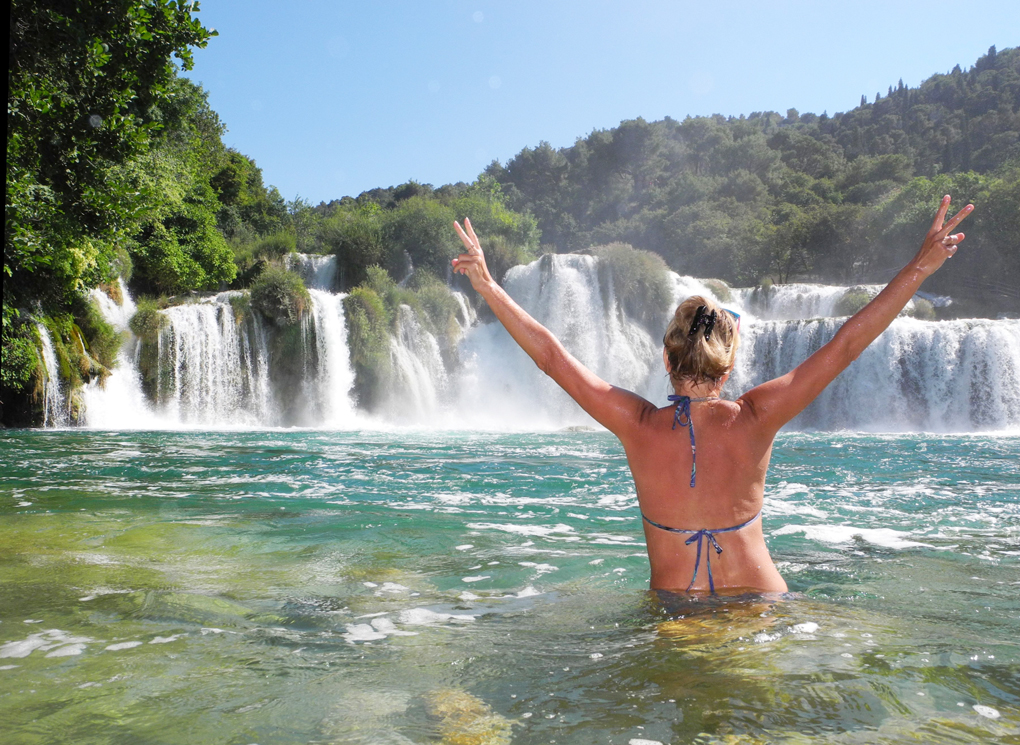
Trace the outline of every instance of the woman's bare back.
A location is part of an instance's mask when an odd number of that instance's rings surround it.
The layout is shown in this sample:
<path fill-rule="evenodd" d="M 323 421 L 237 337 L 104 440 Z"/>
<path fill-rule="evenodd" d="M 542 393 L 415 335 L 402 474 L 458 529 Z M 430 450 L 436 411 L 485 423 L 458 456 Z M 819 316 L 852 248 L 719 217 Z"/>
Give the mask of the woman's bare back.
<path fill-rule="evenodd" d="M 697 479 L 691 489 L 692 452 L 687 428 L 674 426 L 675 406 L 649 410 L 641 427 L 622 439 L 637 489 L 651 567 L 651 589 L 710 591 L 709 565 L 716 592 L 762 591 L 781 592 L 788 589 L 772 562 L 765 544 L 761 521 L 754 519 L 762 510 L 765 476 L 771 452 L 771 438 L 763 443 L 760 430 L 753 423 L 753 413 L 744 401 L 713 400 L 690 403 L 691 418 L 696 434 Z M 725 529 L 751 522 L 739 530 L 711 535 L 723 552 L 719 555 L 708 536 L 703 535 L 700 562 L 697 541 L 691 534 L 674 533 L 652 525 L 649 520 L 664 526 L 691 531 Z M 699 574 L 691 586 L 696 564 Z"/>

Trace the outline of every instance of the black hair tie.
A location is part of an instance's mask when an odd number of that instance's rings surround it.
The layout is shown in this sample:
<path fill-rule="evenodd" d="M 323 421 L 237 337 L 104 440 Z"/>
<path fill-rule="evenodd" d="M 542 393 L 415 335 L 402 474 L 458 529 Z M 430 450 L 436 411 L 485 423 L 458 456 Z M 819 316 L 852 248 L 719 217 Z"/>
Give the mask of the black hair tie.
<path fill-rule="evenodd" d="M 714 309 L 710 314 L 706 312 L 706 306 L 702 305 L 697 308 L 694 319 L 688 332 L 688 336 L 694 336 L 697 332 L 700 326 L 704 326 L 704 339 L 709 339 L 717 319 L 717 315 Z"/>

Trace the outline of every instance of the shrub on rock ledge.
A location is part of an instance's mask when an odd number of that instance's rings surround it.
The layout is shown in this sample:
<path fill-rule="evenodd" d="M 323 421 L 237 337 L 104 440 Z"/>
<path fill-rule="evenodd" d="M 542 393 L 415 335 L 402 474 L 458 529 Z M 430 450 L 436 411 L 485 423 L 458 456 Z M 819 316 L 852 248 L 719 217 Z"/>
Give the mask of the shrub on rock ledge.
<path fill-rule="evenodd" d="M 250 294 L 252 307 L 280 327 L 297 323 L 310 304 L 310 296 L 300 276 L 292 272 L 276 267 L 269 267 L 263 271 L 251 286 Z"/>
<path fill-rule="evenodd" d="M 651 252 L 637 249 L 628 244 L 618 242 L 592 248 L 592 252 L 600 259 L 600 274 L 610 280 L 618 302 L 630 317 L 645 325 L 650 330 L 659 331 L 664 316 L 669 310 L 673 298 L 668 277 L 668 267 L 660 256 Z"/>

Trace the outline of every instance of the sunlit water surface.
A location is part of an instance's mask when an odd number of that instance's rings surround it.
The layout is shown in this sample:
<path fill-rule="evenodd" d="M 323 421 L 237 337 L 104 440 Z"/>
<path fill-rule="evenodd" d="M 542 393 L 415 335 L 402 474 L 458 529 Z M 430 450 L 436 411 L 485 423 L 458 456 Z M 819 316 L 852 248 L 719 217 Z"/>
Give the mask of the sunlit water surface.
<path fill-rule="evenodd" d="M 620 445 L 607 433 L 503 434 L 428 432 L 132 432 L 31 431 L 0 433 L 0 725 L 3 743 L 325 743 L 399 745 L 434 743 L 961 743 L 1020 742 L 1020 436 L 785 434 L 778 439 L 763 513 L 770 549 L 796 596 L 780 600 L 752 598 L 711 602 L 652 597 L 634 490 Z"/>

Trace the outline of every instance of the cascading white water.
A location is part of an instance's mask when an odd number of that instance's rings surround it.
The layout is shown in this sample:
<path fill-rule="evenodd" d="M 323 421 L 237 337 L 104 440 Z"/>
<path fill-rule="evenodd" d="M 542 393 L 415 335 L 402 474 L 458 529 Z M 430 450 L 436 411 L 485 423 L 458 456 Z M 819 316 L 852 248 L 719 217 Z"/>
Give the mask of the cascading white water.
<path fill-rule="evenodd" d="M 452 291 L 451 293 L 458 305 L 458 311 L 457 322 L 460 327 L 462 334 L 469 329 L 477 322 L 477 315 L 474 309 L 470 304 L 464 294 L 458 291 Z"/>
<path fill-rule="evenodd" d="M 971 320 L 930 322 L 901 317 L 790 426 L 794 428 L 827 429 L 966 431 L 1020 427 L 1020 321 Z M 643 328 L 623 318 L 610 291 L 600 292 L 594 258 L 580 256 L 553 256 L 510 271 L 504 284 L 510 294 L 558 336 L 570 352 L 608 382 L 634 390 L 657 404 L 664 404 L 668 386 L 661 365 L 661 344 Z M 468 364 L 458 388 L 471 392 L 462 417 L 478 427 L 498 422 L 512 426 L 562 426 L 589 421 L 529 360 L 496 323 L 474 328 L 460 348 Z M 750 298 L 751 290 L 734 289 L 725 305 L 743 314 L 742 337 L 736 368 L 725 392 L 735 397 L 757 384 L 790 371 L 833 336 L 844 319 L 796 320 L 757 320 L 757 313 L 800 319 L 830 314 L 849 287 L 801 285 L 773 288 L 772 303 L 765 311 Z M 698 279 L 672 275 L 676 303 L 696 293 L 717 300 L 711 289 Z"/>
<path fill-rule="evenodd" d="M 961 431 L 1015 427 L 1020 423 L 1020 321 L 996 321 L 983 319 L 930 322 L 899 317 L 871 346 L 792 423 L 793 428 L 830 429 L 859 429 L 877 431 Z M 842 323 L 842 319 L 823 319 L 808 321 L 754 323 L 743 332 L 737 367 L 727 388 L 736 394 L 789 371 L 833 337 Z"/>
<path fill-rule="evenodd" d="M 383 405 L 382 412 L 386 418 L 396 422 L 420 424 L 437 422 L 436 417 L 440 416 L 440 400 L 448 385 L 448 375 L 442 356 L 439 344 L 434 335 L 422 327 L 413 310 L 407 304 L 398 307 L 397 332 L 390 340 L 390 357 L 392 377 L 388 400 Z"/>
<path fill-rule="evenodd" d="M 343 295 L 316 289 L 308 289 L 312 302 L 312 312 L 306 318 L 316 345 L 316 368 L 313 375 L 305 378 L 306 398 L 309 410 L 320 413 L 315 423 L 333 427 L 351 426 L 355 417 L 355 412 L 351 394 L 354 384 L 354 372 L 351 367 L 343 305 Z"/>
<path fill-rule="evenodd" d="M 44 426 L 51 427 L 64 426 L 68 423 L 67 406 L 60 379 L 58 362 L 48 329 L 41 323 L 35 323 L 41 342 L 41 352 L 44 373 L 43 396 Z"/>
<path fill-rule="evenodd" d="M 274 383 L 273 359 L 269 338 L 273 333 L 252 310 L 236 316 L 229 293 L 161 311 L 167 322 L 159 337 L 159 426 L 189 423 L 198 426 L 300 424 L 315 426 L 353 426 L 358 415 L 350 397 L 353 381 L 341 295 L 311 288 L 311 310 L 300 329 L 302 350 L 297 379 Z M 971 320 L 931 322 L 900 318 L 790 426 L 794 428 L 828 429 L 969 431 L 1020 427 L 1020 321 Z M 390 346 L 391 378 L 376 412 L 386 421 L 418 425 L 478 428 L 546 428 L 593 423 L 526 356 L 497 322 L 478 323 L 471 305 L 461 293 L 454 293 L 462 336 L 456 349 L 445 349 L 408 306 L 401 306 Z M 516 300 L 559 337 L 569 351 L 602 378 L 663 405 L 668 391 L 658 334 L 626 316 L 596 258 L 582 255 L 552 255 L 509 271 L 503 285 Z M 792 369 L 833 336 L 843 320 L 827 318 L 847 287 L 799 285 L 773 288 L 765 308 L 749 289 L 734 289 L 725 305 L 743 314 L 741 350 L 726 392 L 732 396 Z M 115 426 L 126 417 L 108 415 L 119 380 L 132 396 L 120 395 L 119 411 L 146 410 L 131 343 L 103 391 L 94 385 L 86 391 L 88 423 L 94 426 Z M 712 289 L 699 279 L 670 275 L 676 302 L 695 293 L 715 298 Z M 125 307 L 117 306 L 104 295 L 95 297 L 109 320 L 124 329 L 132 307 L 125 289 Z M 315 284 L 328 284 L 325 267 L 334 257 L 299 257 Z M 281 405 L 281 384 L 292 400 Z M 662 330 L 673 311 L 663 313 Z"/>
<path fill-rule="evenodd" d="M 657 375 L 661 354 L 650 334 L 621 311 L 611 286 L 600 285 L 597 258 L 583 255 L 550 255 L 530 264 L 511 268 L 503 282 L 509 294 L 561 340 L 576 358 L 601 377 L 619 386 L 647 394 L 664 385 Z M 473 328 L 459 349 L 465 364 L 458 385 L 459 415 L 470 426 L 567 426 L 593 423 L 521 350 L 499 324 L 492 323 Z"/>
<path fill-rule="evenodd" d="M 836 306 L 846 293 L 849 288 L 842 286 L 791 283 L 786 285 L 775 285 L 768 289 L 760 288 L 734 288 L 732 292 L 734 301 L 746 309 L 757 318 L 763 320 L 796 320 L 831 317 L 836 315 Z M 881 286 L 861 287 L 873 295 L 880 290 Z"/>
<path fill-rule="evenodd" d="M 165 426 L 156 415 L 144 393 L 137 363 L 138 341 L 130 329 L 128 322 L 138 309 L 122 279 L 118 279 L 122 301 L 119 305 L 103 291 L 97 288 L 92 290 L 91 297 L 99 308 L 105 320 L 121 333 L 123 339 L 114 367 L 105 381 L 93 380 L 83 390 L 83 423 L 88 427 L 100 429 L 147 429 Z"/>
<path fill-rule="evenodd" d="M 273 422 L 274 408 L 270 393 L 268 354 L 265 327 L 256 313 L 246 313 L 244 319 L 236 318 L 230 299 L 242 296 L 240 292 L 225 292 L 199 302 L 171 307 L 161 312 L 166 321 L 158 336 L 158 354 L 160 362 L 159 403 L 163 413 L 173 421 L 193 424 L 253 426 Z"/>
<path fill-rule="evenodd" d="M 320 255 L 296 253 L 292 253 L 287 256 L 287 268 L 301 276 L 309 290 L 319 290 L 331 293 L 335 290 L 336 284 L 337 264 L 335 255 Z"/>

